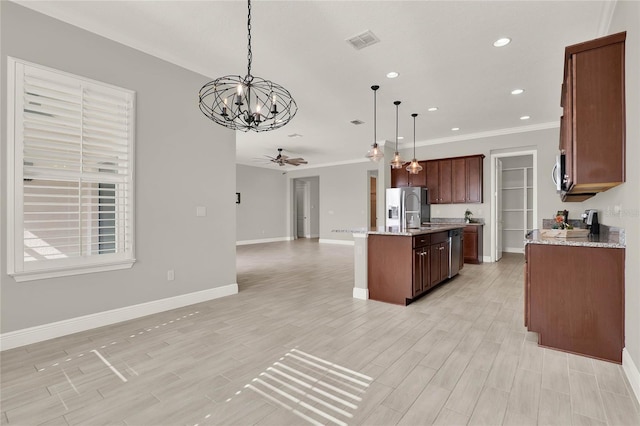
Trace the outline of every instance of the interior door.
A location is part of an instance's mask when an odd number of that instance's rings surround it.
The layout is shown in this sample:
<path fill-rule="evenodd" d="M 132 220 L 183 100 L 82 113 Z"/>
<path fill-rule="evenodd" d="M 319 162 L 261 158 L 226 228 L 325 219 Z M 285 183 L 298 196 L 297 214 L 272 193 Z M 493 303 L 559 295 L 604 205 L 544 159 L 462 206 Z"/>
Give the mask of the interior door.
<path fill-rule="evenodd" d="M 502 204 L 502 179 L 503 167 L 502 162 L 498 157 L 495 160 L 496 192 L 496 223 L 494 227 L 496 233 L 495 235 L 496 247 L 495 260 L 498 261 L 501 259 L 503 251 L 503 227 Z"/>
<path fill-rule="evenodd" d="M 296 186 L 295 190 L 296 198 L 295 196 L 296 210 L 296 221 L 297 229 L 296 234 L 297 238 L 306 238 L 305 219 L 306 216 L 305 211 L 305 187 L 304 182 L 296 181 Z"/>

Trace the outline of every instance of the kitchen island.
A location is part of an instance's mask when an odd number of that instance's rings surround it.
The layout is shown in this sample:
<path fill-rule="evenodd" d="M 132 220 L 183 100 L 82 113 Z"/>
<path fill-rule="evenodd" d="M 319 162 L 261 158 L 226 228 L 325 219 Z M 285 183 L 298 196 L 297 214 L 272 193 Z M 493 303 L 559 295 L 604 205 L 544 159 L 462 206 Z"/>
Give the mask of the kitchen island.
<path fill-rule="evenodd" d="M 624 269 L 625 255 L 624 232 L 606 229 L 606 233 L 586 238 L 547 238 L 537 231 L 533 231 L 525 242 L 525 325 L 529 331 L 537 332 L 539 345 L 618 363 L 622 363 L 622 350 L 624 346 Z"/>
<path fill-rule="evenodd" d="M 381 228 L 368 232 L 367 257 L 368 297 L 374 300 L 396 304 L 407 305 L 439 284 L 457 274 L 464 264 L 461 239 L 465 224 L 448 224 L 446 225 L 430 225 L 415 229 Z"/>

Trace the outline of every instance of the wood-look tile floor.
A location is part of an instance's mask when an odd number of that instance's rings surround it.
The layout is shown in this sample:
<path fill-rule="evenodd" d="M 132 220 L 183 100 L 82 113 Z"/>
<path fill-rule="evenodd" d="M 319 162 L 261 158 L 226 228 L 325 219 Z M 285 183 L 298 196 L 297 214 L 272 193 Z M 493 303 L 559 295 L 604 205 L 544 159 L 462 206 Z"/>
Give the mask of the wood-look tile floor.
<path fill-rule="evenodd" d="M 1 353 L 1 425 L 90 425 L 107 424 L 136 425 L 304 425 L 309 424 L 352 425 L 640 425 L 639 408 L 618 365 L 537 347 L 536 335 L 523 328 L 522 255 L 507 255 L 496 264 L 466 265 L 459 275 L 408 307 L 353 299 L 353 247 L 318 244 L 317 239 L 237 247 L 239 294 Z"/>

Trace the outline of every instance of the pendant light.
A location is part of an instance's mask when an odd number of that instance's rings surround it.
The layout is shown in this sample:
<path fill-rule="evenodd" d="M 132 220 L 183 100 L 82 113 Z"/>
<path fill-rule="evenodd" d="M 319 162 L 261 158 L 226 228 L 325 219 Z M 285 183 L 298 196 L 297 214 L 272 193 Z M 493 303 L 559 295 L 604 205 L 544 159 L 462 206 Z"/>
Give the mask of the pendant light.
<path fill-rule="evenodd" d="M 413 127 L 414 127 L 413 131 L 414 135 L 413 148 L 413 158 L 409 166 L 407 166 L 406 170 L 411 174 L 418 174 L 423 168 L 418 162 L 416 158 L 415 151 L 415 142 L 416 136 L 415 138 L 416 129 L 415 131 L 417 113 L 410 114 L 413 118 Z"/>
<path fill-rule="evenodd" d="M 297 111 L 297 104 L 289 92 L 283 87 L 269 80 L 253 76 L 251 72 L 252 59 L 251 40 L 251 0 L 248 0 L 248 12 L 247 25 L 248 37 L 247 74 L 243 78 L 239 75 L 229 75 L 215 79 L 204 85 L 199 91 L 199 108 L 207 117 L 216 123 L 233 130 L 263 132 L 277 129 L 287 124 L 295 115 Z"/>
<path fill-rule="evenodd" d="M 402 101 L 394 101 L 394 105 L 396 106 L 396 131 L 395 138 L 396 136 L 395 147 L 395 151 L 394 155 L 393 160 L 391 163 L 391 165 L 393 169 L 401 169 L 404 163 L 404 162 L 401 158 L 398 151 L 398 113 L 399 105 Z"/>
<path fill-rule="evenodd" d="M 374 95 L 374 142 L 371 148 L 365 156 L 372 161 L 377 162 L 381 160 L 384 155 L 377 143 L 376 124 L 377 126 L 377 117 L 376 102 L 377 104 L 376 94 L 379 87 L 378 85 L 374 85 L 370 87 L 372 88 Z"/>

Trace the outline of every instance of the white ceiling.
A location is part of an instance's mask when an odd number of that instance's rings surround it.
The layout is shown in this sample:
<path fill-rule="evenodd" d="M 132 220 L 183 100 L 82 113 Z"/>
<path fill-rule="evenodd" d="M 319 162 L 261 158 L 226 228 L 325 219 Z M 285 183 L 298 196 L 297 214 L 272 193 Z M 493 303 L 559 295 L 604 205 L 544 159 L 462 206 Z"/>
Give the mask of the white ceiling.
<path fill-rule="evenodd" d="M 614 3 L 599 1 L 252 1 L 252 74 L 281 84 L 292 93 L 300 109 L 289 125 L 271 132 L 237 134 L 237 163 L 278 168 L 260 159 L 282 147 L 287 155 L 304 157 L 313 166 L 361 160 L 373 141 L 373 94 L 369 86 L 378 83 L 378 140 L 395 141 L 395 100 L 401 100 L 399 128 L 401 147 L 410 147 L 413 141 L 412 112 L 418 113 L 416 135 L 417 145 L 475 134 L 552 127 L 558 124 L 564 46 L 598 37 L 606 31 Z M 20 4 L 211 77 L 246 73 L 246 1 L 242 0 L 221 1 L 18 1 Z M 381 42 L 357 51 L 344 40 L 370 29 Z M 504 48 L 493 47 L 492 42 L 501 37 L 510 37 L 512 42 Z M 391 70 L 401 73 L 394 81 L 384 77 Z M 525 88 L 523 95 L 510 95 L 513 88 Z M 356 118 L 366 123 L 358 126 L 349 123 Z M 194 104 L 200 87 L 193 87 Z M 435 112 L 426 112 L 431 105 L 440 108 Z M 522 115 L 530 115 L 530 120 L 519 120 Z M 303 137 L 289 138 L 294 133 Z"/>

